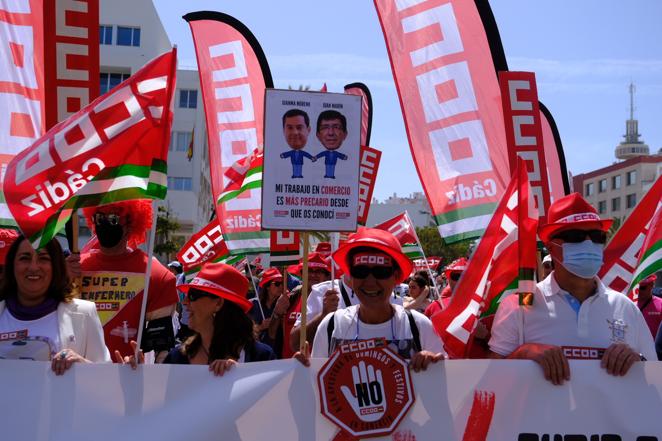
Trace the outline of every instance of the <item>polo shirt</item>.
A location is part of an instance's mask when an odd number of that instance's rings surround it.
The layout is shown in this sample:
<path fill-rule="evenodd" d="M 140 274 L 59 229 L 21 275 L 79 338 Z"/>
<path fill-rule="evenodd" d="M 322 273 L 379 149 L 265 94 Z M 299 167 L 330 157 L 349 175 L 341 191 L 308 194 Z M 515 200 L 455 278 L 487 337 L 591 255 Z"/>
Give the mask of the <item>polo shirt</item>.
<path fill-rule="evenodd" d="M 596 292 L 580 304 L 577 312 L 566 298 L 568 293 L 560 288 L 552 273 L 537 285 L 532 306 L 519 306 L 517 295 L 511 295 L 502 301 L 496 313 L 489 346 L 492 351 L 503 356 L 508 356 L 523 343 L 540 343 L 562 347 L 567 358 L 600 358 L 602 354 L 590 349 L 604 350 L 614 343 L 624 342 L 649 360 L 657 359 L 651 334 L 641 313 L 633 302 L 624 295 L 605 287 L 599 279 L 595 278 L 597 286 Z M 583 352 L 576 348 L 585 348 Z"/>

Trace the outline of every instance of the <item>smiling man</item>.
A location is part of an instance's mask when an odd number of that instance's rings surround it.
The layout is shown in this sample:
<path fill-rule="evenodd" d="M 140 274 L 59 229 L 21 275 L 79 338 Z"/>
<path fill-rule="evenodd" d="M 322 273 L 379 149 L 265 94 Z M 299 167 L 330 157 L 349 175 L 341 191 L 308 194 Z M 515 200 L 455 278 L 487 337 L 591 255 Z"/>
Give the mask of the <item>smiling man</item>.
<path fill-rule="evenodd" d="M 316 159 L 325 158 L 325 173 L 324 178 L 331 179 L 335 179 L 335 169 L 338 159 L 343 160 L 347 160 L 348 156 L 337 151 L 341 146 L 347 135 L 347 124 L 345 116 L 339 112 L 334 110 L 328 110 L 320 113 L 317 122 L 317 136 L 320 141 L 326 150 L 316 155 Z"/>
<path fill-rule="evenodd" d="M 316 158 L 309 153 L 303 150 L 305 148 L 310 130 L 310 122 L 308 114 L 304 111 L 299 109 L 290 109 L 282 117 L 283 130 L 285 139 L 291 150 L 279 154 L 281 158 L 289 158 L 292 165 L 292 178 L 303 178 L 302 174 L 304 158 L 308 158 L 315 163 Z"/>
<path fill-rule="evenodd" d="M 636 361 L 656 359 L 653 340 L 642 315 L 635 304 L 627 297 L 606 287 L 597 276 L 603 262 L 603 252 L 607 232 L 613 221 L 600 219 L 595 209 L 576 192 L 555 201 L 549 208 L 548 223 L 541 227 L 538 234 L 553 258 L 555 270 L 538 284 L 534 293 L 533 305 L 518 307 L 518 296 L 512 295 L 502 301 L 495 317 L 489 346 L 495 358 L 531 359 L 541 366 L 546 379 L 557 385 L 570 379 L 569 358 L 599 359 L 609 375 L 624 376 Z"/>
<path fill-rule="evenodd" d="M 383 338 L 394 351 L 406 359 L 410 359 L 412 368 L 417 371 L 425 369 L 431 363 L 444 359 L 445 355 L 441 339 L 434 332 L 431 322 L 424 315 L 417 312 L 405 310 L 402 306 L 392 304 L 390 300 L 394 287 L 408 276 L 412 269 L 412 263 L 402 252 L 398 241 L 390 232 L 369 228 L 363 228 L 351 236 L 347 242 L 333 254 L 333 258 L 343 272 L 350 275 L 350 285 L 359 300 L 359 304 L 337 311 L 326 316 L 319 325 L 313 344 L 312 357 L 327 357 L 341 344 L 363 340 Z"/>

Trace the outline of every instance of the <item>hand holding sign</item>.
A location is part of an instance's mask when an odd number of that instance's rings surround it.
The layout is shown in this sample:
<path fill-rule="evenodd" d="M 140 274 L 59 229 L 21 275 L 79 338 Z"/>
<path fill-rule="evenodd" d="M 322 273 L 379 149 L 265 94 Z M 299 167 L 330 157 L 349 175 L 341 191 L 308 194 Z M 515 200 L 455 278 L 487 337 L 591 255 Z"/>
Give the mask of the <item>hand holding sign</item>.
<path fill-rule="evenodd" d="M 350 388 L 344 385 L 340 387 L 345 398 L 357 416 L 364 422 L 373 422 L 378 420 L 386 413 L 386 405 L 382 375 L 381 369 L 375 370 L 373 366 L 361 361 L 358 366 L 352 366 L 352 374 L 354 386 L 354 394 Z"/>

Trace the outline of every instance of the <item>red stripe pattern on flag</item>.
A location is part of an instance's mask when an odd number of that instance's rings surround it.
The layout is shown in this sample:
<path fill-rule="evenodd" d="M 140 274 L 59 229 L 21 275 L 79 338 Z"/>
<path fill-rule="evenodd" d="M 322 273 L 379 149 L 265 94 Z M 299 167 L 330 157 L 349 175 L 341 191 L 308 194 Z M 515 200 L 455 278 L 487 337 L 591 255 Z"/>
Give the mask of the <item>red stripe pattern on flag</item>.
<path fill-rule="evenodd" d="M 176 50 L 155 58 L 118 87 L 98 98 L 80 111 L 51 129 L 28 149 L 17 155 L 8 166 L 4 181 L 6 199 L 11 212 L 22 231 L 37 248 L 41 248 L 61 230 L 73 211 L 80 207 L 101 205 L 116 201 L 141 198 L 164 198 L 167 190 L 167 157 L 172 119 L 171 105 L 176 78 Z"/>
<path fill-rule="evenodd" d="M 420 243 L 418 241 L 414 225 L 406 211 L 405 212 L 390 219 L 378 225 L 375 225 L 374 228 L 385 230 L 393 234 L 399 240 L 403 252 L 411 259 L 424 258 Z"/>
<path fill-rule="evenodd" d="M 528 270 L 535 261 L 531 262 L 526 250 L 532 250 L 535 257 L 537 222 L 538 212 L 531 203 L 521 209 L 519 204 L 532 200 L 530 189 L 525 168 L 520 159 L 518 168 L 492 217 L 484 234 L 469 261 L 468 266 L 455 288 L 455 292 L 448 307 L 432 317 L 434 327 L 443 340 L 447 351 L 454 356 L 463 356 L 466 352 L 468 344 L 478 318 L 495 303 L 500 302 L 501 298 L 517 279 L 522 269 Z M 519 193 L 524 193 L 526 197 L 520 198 Z M 523 255 L 525 260 L 520 262 Z M 520 253 L 521 248 L 525 249 Z"/>

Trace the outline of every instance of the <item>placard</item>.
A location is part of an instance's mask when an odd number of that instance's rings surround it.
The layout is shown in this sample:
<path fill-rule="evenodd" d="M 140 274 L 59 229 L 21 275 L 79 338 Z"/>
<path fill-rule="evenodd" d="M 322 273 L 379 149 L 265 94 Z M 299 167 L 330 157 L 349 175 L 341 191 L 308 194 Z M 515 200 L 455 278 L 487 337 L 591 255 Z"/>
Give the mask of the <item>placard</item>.
<path fill-rule="evenodd" d="M 262 228 L 298 231 L 355 231 L 357 227 L 361 118 L 361 97 L 354 95 L 267 89 L 265 100 L 265 135 L 262 204 Z"/>

